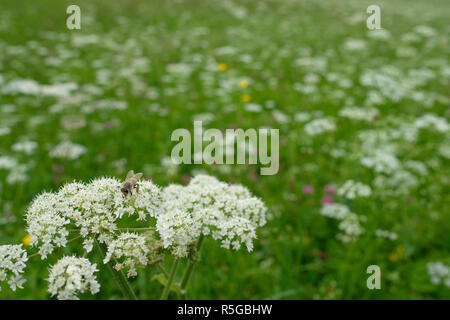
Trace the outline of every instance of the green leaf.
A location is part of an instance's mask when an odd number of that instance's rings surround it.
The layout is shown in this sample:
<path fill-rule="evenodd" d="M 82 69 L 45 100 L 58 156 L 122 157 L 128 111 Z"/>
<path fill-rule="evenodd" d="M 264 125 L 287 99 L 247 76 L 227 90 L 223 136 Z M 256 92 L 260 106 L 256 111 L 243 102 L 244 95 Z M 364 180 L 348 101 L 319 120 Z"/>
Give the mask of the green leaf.
<path fill-rule="evenodd" d="M 156 281 L 160 283 L 161 285 L 165 287 L 167 283 L 167 279 L 165 275 L 162 273 L 154 275 L 151 279 L 151 281 Z M 169 289 L 169 290 L 181 295 L 185 293 L 185 290 L 182 290 L 179 284 L 173 283 Z"/>

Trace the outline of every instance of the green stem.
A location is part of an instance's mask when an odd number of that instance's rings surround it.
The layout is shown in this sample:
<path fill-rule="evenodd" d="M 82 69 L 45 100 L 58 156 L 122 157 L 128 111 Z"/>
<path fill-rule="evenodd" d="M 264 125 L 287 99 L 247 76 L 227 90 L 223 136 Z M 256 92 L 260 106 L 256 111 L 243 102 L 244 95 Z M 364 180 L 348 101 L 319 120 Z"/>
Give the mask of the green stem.
<path fill-rule="evenodd" d="M 162 265 L 159 263 L 158 262 L 157 267 L 162 273 L 163 273 L 166 278 L 170 277 L 169 276 L 169 275 Z"/>
<path fill-rule="evenodd" d="M 116 270 L 113 265 L 111 260 L 107 264 L 113 275 L 124 297 L 128 300 L 137 300 L 137 298 L 129 283 L 122 272 L 120 270 Z M 96 239 L 95 241 L 100 252 L 103 258 L 105 258 L 107 251 L 105 244 L 99 243 Z"/>
<path fill-rule="evenodd" d="M 179 259 L 176 258 L 173 263 L 170 272 L 169 277 L 167 281 L 166 285 L 163 291 L 160 299 L 163 300 L 167 300 L 168 295 L 170 290 L 170 288 L 172 285 L 173 280 L 177 270 L 179 262 Z"/>
<path fill-rule="evenodd" d="M 182 281 L 180 286 L 181 290 L 185 292 L 189 283 L 196 261 L 189 260 L 188 265 L 183 275 Z M 200 250 L 204 240 L 204 236 L 202 235 L 201 235 L 197 243 L 197 251 L 199 255 Z"/>

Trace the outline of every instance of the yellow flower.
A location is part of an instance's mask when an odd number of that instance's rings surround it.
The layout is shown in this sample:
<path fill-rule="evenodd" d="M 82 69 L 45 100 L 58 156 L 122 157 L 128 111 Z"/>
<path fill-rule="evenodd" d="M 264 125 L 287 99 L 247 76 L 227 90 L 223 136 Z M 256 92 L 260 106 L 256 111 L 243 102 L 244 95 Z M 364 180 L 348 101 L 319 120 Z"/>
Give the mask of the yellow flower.
<path fill-rule="evenodd" d="M 388 257 L 390 258 L 388 259 L 392 262 L 396 262 L 399 258 L 398 254 L 394 252 L 390 253 Z"/>
<path fill-rule="evenodd" d="M 24 237 L 23 237 L 22 241 L 25 246 L 29 246 L 30 244 L 30 234 L 28 234 Z"/>
<path fill-rule="evenodd" d="M 218 70 L 221 71 L 226 71 L 228 67 L 227 64 L 223 63 L 219 63 L 218 66 Z"/>
<path fill-rule="evenodd" d="M 247 88 L 248 86 L 248 81 L 246 80 L 243 80 L 239 81 L 239 87 L 243 89 Z"/>
<path fill-rule="evenodd" d="M 251 101 L 251 96 L 248 94 L 244 94 L 242 97 L 242 101 L 244 102 L 248 102 Z"/>
<path fill-rule="evenodd" d="M 405 254 L 405 247 L 401 245 L 398 245 L 394 251 L 395 252 L 391 252 L 388 257 L 390 261 L 395 262 L 403 258 L 404 258 Z"/>

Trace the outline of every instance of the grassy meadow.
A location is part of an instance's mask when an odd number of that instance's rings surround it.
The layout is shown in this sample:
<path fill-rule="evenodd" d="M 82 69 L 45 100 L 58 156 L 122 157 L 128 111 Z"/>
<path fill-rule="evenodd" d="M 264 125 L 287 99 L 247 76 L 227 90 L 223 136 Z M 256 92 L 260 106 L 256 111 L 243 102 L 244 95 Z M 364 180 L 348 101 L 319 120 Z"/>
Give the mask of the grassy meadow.
<path fill-rule="evenodd" d="M 206 239 L 190 285 L 188 299 L 450 299 L 450 88 L 449 37 L 450 1 L 380 0 L 382 30 L 368 30 L 366 9 L 374 1 L 290 0 L 120 0 L 116 1 L 0 0 L 0 245 L 27 242 L 24 215 L 32 199 L 44 191 L 54 191 L 71 180 L 89 181 L 102 175 L 123 179 L 131 168 L 163 187 L 173 183 L 186 184 L 190 177 L 203 172 L 227 182 L 245 185 L 252 193 L 262 199 L 268 207 L 268 224 L 258 229 L 253 252 L 226 250 L 210 237 Z M 202 120 L 205 128 L 272 128 L 280 130 L 280 169 L 276 175 L 260 176 L 259 165 L 176 165 L 171 162 L 171 133 L 178 128 L 193 130 L 193 120 Z M 14 292 L 2 281 L 0 299 L 51 299 L 47 289 L 48 268 L 62 255 L 83 254 L 81 242 L 74 241 L 44 261 L 37 256 L 28 259 L 24 288 Z M 100 268 L 98 278 L 102 288 L 97 295 L 81 295 L 85 299 L 122 299 L 120 292 L 95 249 L 86 256 Z M 130 283 L 141 299 L 158 299 L 163 286 L 152 278 L 159 271 L 141 268 Z M 81 30 L 68 30 L 66 7 L 76 3 L 81 9 Z M 378 265 L 381 270 L 381 290 L 369 290 L 366 285 L 368 265 Z M 335 215 L 341 209 L 353 218 L 342 221 Z M 31 254 L 37 249 L 25 246 Z M 171 260 L 163 261 L 168 270 Z"/>

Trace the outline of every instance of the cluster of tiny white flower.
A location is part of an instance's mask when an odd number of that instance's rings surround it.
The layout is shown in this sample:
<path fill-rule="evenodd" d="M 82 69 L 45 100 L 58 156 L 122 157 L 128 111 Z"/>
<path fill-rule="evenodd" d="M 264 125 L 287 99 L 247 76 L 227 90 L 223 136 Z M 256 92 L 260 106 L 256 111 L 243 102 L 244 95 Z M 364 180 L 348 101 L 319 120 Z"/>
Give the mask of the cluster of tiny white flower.
<path fill-rule="evenodd" d="M 384 151 L 375 151 L 374 153 L 365 157 L 361 158 L 361 164 L 366 167 L 371 168 L 377 173 L 384 173 L 389 174 L 399 169 L 400 167 L 400 163 L 396 156 L 392 153 Z"/>
<path fill-rule="evenodd" d="M 375 178 L 372 184 L 384 194 L 399 195 L 408 195 L 412 189 L 418 186 L 419 182 L 416 176 L 405 170 L 397 170 L 393 175 L 389 176 L 380 175 Z"/>
<path fill-rule="evenodd" d="M 398 239 L 398 237 L 397 233 L 388 231 L 388 230 L 377 229 L 375 232 L 375 235 L 380 238 L 386 238 L 393 241 Z"/>
<path fill-rule="evenodd" d="M 416 119 L 414 123 L 415 127 L 420 129 L 423 128 L 427 128 L 431 127 L 438 131 L 439 132 L 445 132 L 450 130 L 450 126 L 445 118 L 434 115 L 435 114 L 428 113 Z"/>
<path fill-rule="evenodd" d="M 156 216 L 160 205 L 160 189 L 150 181 L 140 181 L 140 192 L 135 192 L 131 197 L 125 198 L 120 190 L 122 184 L 119 180 L 111 178 L 101 178 L 94 180 L 89 184 L 73 182 L 64 186 L 56 193 L 45 193 L 37 197 L 29 207 L 26 218 L 28 226 L 27 230 L 30 235 L 30 242 L 32 246 L 41 243 L 40 252 L 43 259 L 53 251 L 55 245 L 62 247 L 66 245 L 68 232 L 66 225 L 72 224 L 80 229 L 80 234 L 85 238 L 84 247 L 89 252 L 92 248 L 93 240 L 91 236 L 97 236 L 99 241 L 103 243 L 111 239 L 111 234 L 117 229 L 116 220 L 120 219 L 125 214 L 131 215 L 137 213 L 137 220 L 144 220 L 148 216 Z"/>
<path fill-rule="evenodd" d="M 65 226 L 71 222 L 58 212 L 62 209 L 62 205 L 57 195 L 50 193 L 44 193 L 36 197 L 28 209 L 26 217 L 26 221 L 28 225 L 27 230 L 30 235 L 30 244 L 34 246 L 40 243 L 39 253 L 44 260 L 47 255 L 53 252 L 54 246 L 63 247 L 67 244 L 67 236 L 69 233 Z"/>
<path fill-rule="evenodd" d="M 147 246 L 145 237 L 134 233 L 121 233 L 118 237 L 107 244 L 107 253 L 103 261 L 105 264 L 112 260 L 115 264 L 114 268 L 117 270 L 128 269 L 127 277 L 133 277 L 137 275 L 136 269 L 136 265 L 146 266 L 148 263 L 148 259 L 149 247 Z"/>
<path fill-rule="evenodd" d="M 312 121 L 305 125 L 304 129 L 307 134 L 311 136 L 313 136 L 321 134 L 325 132 L 333 131 L 337 128 L 334 122 L 328 119 L 324 118 L 320 118 L 318 119 L 312 120 Z"/>
<path fill-rule="evenodd" d="M 78 182 L 67 183 L 57 193 L 44 193 L 35 198 L 26 214 L 27 230 L 30 235 L 30 245 L 39 247 L 39 253 L 44 260 L 56 247 L 65 247 L 68 241 L 69 231 L 77 231 L 83 239 L 83 246 L 86 252 L 91 252 L 95 240 L 99 242 L 105 255 L 103 263 L 111 263 L 115 269 L 127 271 L 127 277 L 137 276 L 136 266 L 148 266 L 162 260 L 167 248 L 177 258 L 189 256 L 190 248 L 203 236 L 211 235 L 213 239 L 220 240 L 223 248 L 240 249 L 243 244 L 251 251 L 256 234 L 256 229 L 266 223 L 266 207 L 260 199 L 252 196 L 247 188 L 237 185 L 229 185 L 209 176 L 199 175 L 192 179 L 188 186 L 170 185 L 162 191 L 150 181 L 139 181 L 139 190 L 128 196 L 121 193 L 122 182 L 113 178 L 98 178 L 87 184 Z M 94 294 L 99 291 L 99 286 L 93 274 L 97 269 L 87 259 L 74 257 L 63 257 L 51 270 L 49 279 L 49 292 L 61 299 L 76 299 L 78 292 L 89 290 Z M 127 232 L 122 233 L 117 224 L 123 216 L 137 215 L 137 220 L 144 220 L 148 217 L 156 218 L 156 230 L 160 234 L 156 236 L 152 230 L 141 235 Z"/>
<path fill-rule="evenodd" d="M 379 112 L 378 113 L 378 109 L 369 107 L 365 108 L 353 107 L 343 107 L 339 112 L 339 116 L 355 120 L 362 120 L 370 122 L 375 120 L 378 116 Z"/>
<path fill-rule="evenodd" d="M 50 270 L 48 281 L 49 283 L 49 289 L 48 289 L 52 296 L 57 295 L 58 300 L 78 300 L 78 293 L 83 293 L 89 290 L 93 294 L 99 293 L 100 286 L 94 274 L 97 271 L 96 264 L 92 264 L 88 259 L 74 256 L 65 256 L 56 263 Z"/>
<path fill-rule="evenodd" d="M 360 182 L 357 182 L 353 180 L 348 180 L 337 190 L 337 194 L 342 197 L 349 199 L 354 199 L 357 197 L 369 197 L 371 194 L 371 187 Z"/>
<path fill-rule="evenodd" d="M 266 207 L 260 199 L 252 196 L 248 189 L 242 186 L 231 185 L 218 181 L 216 178 L 204 175 L 199 175 L 192 179 L 188 186 L 170 185 L 163 190 L 163 201 L 162 212 L 157 218 L 156 227 L 164 243 L 165 248 L 171 247 L 174 255 L 178 257 L 186 257 L 189 252 L 189 246 L 196 242 L 200 235 L 210 235 L 216 240 L 220 239 L 223 247 L 228 249 L 231 247 L 236 250 L 240 248 L 241 244 L 245 244 L 249 252 L 254 248 L 252 240 L 256 238 L 256 227 L 266 224 Z"/>
<path fill-rule="evenodd" d="M 9 277 L 8 283 L 11 289 L 15 291 L 17 287 L 23 289 L 22 284 L 27 281 L 22 278 L 21 274 L 26 265 L 24 264 L 28 259 L 27 253 L 22 247 L 22 245 L 0 245 L 0 282 L 5 281 Z M 1 292 L 1 285 L 0 290 Z"/>
<path fill-rule="evenodd" d="M 330 204 L 326 204 L 321 208 L 320 213 L 321 215 L 339 220 L 340 220 L 338 227 L 343 233 L 338 234 L 337 238 L 344 242 L 350 242 L 355 240 L 358 236 L 364 232 L 364 230 L 360 224 L 361 217 L 360 217 L 349 209 L 346 205 L 337 203 L 332 203 Z"/>
<path fill-rule="evenodd" d="M 69 141 L 64 141 L 55 146 L 49 153 L 50 157 L 55 158 L 63 158 L 67 159 L 74 160 L 78 158 L 83 154 L 85 153 L 87 149 L 83 146 L 78 144 L 73 143 Z"/>
<path fill-rule="evenodd" d="M 450 288 L 450 267 L 441 262 L 429 262 L 427 265 L 427 271 L 432 283 L 436 285 L 443 284 L 445 284 L 446 287 Z"/>
<path fill-rule="evenodd" d="M 336 219 L 340 220 L 344 219 L 347 215 L 351 213 L 350 209 L 345 205 L 344 204 L 336 203 L 330 203 L 332 204 L 327 204 L 322 207 L 320 211 L 320 214 L 327 217 Z"/>

